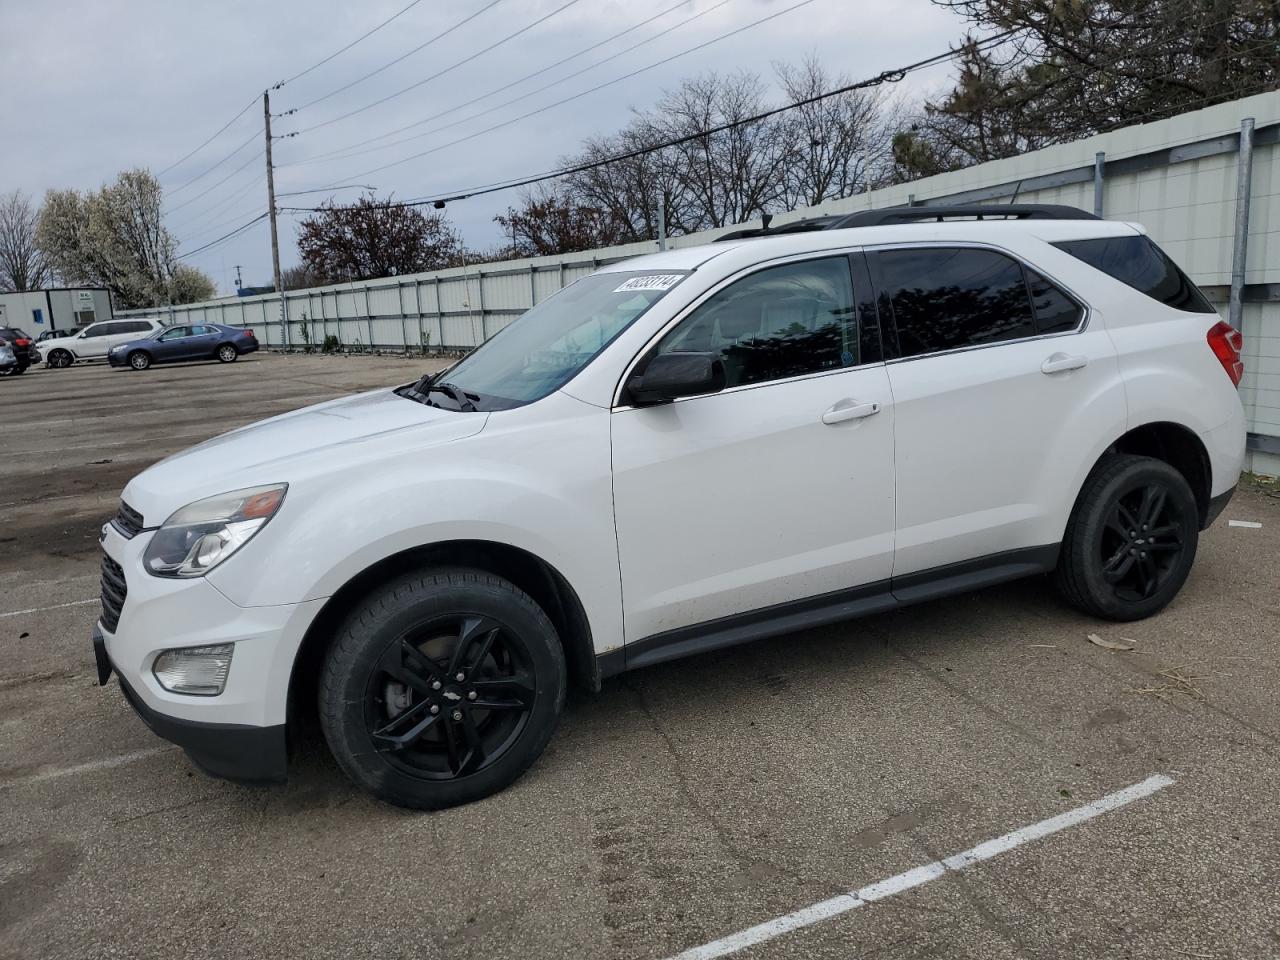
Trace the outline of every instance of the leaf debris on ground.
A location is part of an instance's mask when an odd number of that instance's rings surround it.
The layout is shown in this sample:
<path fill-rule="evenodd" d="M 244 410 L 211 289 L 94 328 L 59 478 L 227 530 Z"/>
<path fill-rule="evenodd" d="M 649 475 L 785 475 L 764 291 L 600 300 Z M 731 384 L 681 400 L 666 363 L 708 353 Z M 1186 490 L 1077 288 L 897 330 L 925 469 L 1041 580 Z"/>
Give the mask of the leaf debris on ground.
<path fill-rule="evenodd" d="M 1207 699 L 1204 693 L 1195 684 L 1208 678 L 1188 674 L 1188 666 L 1182 666 L 1160 671 L 1159 676 L 1165 681 L 1162 685 L 1136 688 L 1131 688 L 1132 693 L 1147 694 L 1166 701 L 1175 693 L 1187 696 L 1194 700 L 1203 701 Z"/>
<path fill-rule="evenodd" d="M 1102 648 L 1117 651 L 1130 651 L 1134 649 L 1134 642 L 1129 638 L 1122 638 L 1118 641 L 1103 638 L 1096 634 L 1087 634 L 1087 639 L 1093 644 Z"/>

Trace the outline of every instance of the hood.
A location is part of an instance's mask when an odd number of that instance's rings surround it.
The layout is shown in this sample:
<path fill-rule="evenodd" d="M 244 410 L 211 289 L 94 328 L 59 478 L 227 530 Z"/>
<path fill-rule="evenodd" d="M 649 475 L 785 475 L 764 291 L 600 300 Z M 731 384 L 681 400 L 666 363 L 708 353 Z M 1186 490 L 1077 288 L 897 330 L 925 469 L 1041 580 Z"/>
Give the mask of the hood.
<path fill-rule="evenodd" d="M 385 455 L 402 455 L 477 434 L 484 426 L 488 413 L 465 413 L 428 406 L 398 396 L 389 388 L 306 407 L 231 431 L 160 461 L 133 479 L 125 488 L 124 499 L 143 514 L 148 527 L 160 523 L 178 508 L 199 499 L 247 486 L 281 482 L 297 483 L 323 475 L 372 467 Z"/>

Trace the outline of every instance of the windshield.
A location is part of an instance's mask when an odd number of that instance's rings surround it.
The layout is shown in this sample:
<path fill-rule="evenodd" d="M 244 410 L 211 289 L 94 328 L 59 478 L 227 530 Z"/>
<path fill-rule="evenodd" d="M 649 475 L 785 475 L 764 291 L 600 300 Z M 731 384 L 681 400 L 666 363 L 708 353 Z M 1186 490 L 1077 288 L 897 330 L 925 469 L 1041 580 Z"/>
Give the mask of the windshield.
<path fill-rule="evenodd" d="M 464 396 L 476 410 L 505 409 L 538 400 L 565 384 L 591 361 L 608 344 L 686 276 L 687 272 L 614 272 L 595 274 L 581 279 L 538 304 L 437 379 L 445 387 Z M 420 382 L 412 390 L 423 395 L 429 386 Z M 433 392 L 432 401 L 441 395 Z"/>

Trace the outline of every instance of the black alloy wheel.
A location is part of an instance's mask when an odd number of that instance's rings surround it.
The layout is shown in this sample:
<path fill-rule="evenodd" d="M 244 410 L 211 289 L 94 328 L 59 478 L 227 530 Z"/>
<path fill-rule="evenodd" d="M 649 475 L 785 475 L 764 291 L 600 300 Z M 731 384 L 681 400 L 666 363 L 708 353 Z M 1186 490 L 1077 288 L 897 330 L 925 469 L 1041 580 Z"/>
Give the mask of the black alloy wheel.
<path fill-rule="evenodd" d="M 1087 479 L 1073 510 L 1060 552 L 1056 575 L 1059 588 L 1069 602 L 1090 615 L 1118 621 L 1140 620 L 1161 610 L 1178 593 L 1190 572 L 1197 550 L 1200 515 L 1197 501 L 1185 477 L 1171 465 L 1158 459 L 1131 455 L 1111 455 L 1099 463 Z"/>
<path fill-rule="evenodd" d="M 538 603 L 506 580 L 481 571 L 461 568 L 438 568 L 407 574 L 380 586 L 353 607 L 327 653 L 320 678 L 319 703 L 321 726 L 335 759 L 352 780 L 381 799 L 409 808 L 434 809 L 473 801 L 499 791 L 517 779 L 541 754 L 558 724 L 567 686 L 566 659 L 555 629 Z"/>
<path fill-rule="evenodd" d="M 1119 600 L 1131 602 L 1144 600 L 1154 595 L 1178 566 L 1184 549 L 1183 534 L 1186 518 L 1179 515 L 1170 499 L 1168 488 L 1160 482 L 1150 482 L 1130 490 L 1116 499 L 1108 517 L 1100 541 L 1103 577 Z"/>
<path fill-rule="evenodd" d="M 70 353 L 65 350 L 59 349 L 52 352 L 48 360 L 48 366 L 56 368 L 66 368 L 72 365 L 73 359 Z"/>
<path fill-rule="evenodd" d="M 476 773 L 495 762 L 523 731 L 528 722 L 536 690 L 535 670 L 528 651 L 518 636 L 491 618 L 474 614 L 424 624 L 390 644 L 371 674 L 366 695 L 366 721 L 374 748 L 406 773 L 430 779 L 452 779 Z"/>

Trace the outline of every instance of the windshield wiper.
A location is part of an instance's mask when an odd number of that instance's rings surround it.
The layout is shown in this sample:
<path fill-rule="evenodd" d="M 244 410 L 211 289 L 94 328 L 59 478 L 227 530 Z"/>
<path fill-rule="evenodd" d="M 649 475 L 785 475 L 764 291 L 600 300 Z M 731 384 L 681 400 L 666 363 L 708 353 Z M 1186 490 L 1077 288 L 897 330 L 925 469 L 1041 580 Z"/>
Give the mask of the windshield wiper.
<path fill-rule="evenodd" d="M 426 393 L 437 392 L 442 393 L 458 404 L 460 410 L 466 412 L 473 412 L 477 409 L 471 398 L 479 399 L 477 395 L 467 393 L 455 385 L 447 382 L 431 383 L 427 388 Z"/>

